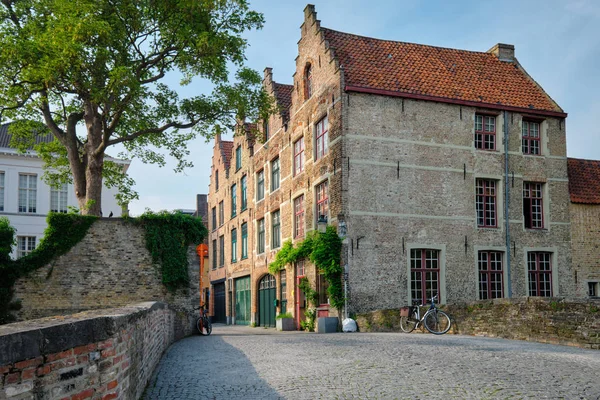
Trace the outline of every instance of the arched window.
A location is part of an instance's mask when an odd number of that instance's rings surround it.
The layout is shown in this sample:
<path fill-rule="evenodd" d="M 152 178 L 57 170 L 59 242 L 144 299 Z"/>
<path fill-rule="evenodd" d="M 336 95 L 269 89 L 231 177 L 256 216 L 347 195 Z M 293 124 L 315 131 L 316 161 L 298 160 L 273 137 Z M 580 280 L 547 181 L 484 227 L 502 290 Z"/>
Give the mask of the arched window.
<path fill-rule="evenodd" d="M 312 95 L 312 69 L 310 64 L 306 64 L 308 65 L 305 67 L 304 78 L 304 90 L 305 100 L 308 100 Z"/>

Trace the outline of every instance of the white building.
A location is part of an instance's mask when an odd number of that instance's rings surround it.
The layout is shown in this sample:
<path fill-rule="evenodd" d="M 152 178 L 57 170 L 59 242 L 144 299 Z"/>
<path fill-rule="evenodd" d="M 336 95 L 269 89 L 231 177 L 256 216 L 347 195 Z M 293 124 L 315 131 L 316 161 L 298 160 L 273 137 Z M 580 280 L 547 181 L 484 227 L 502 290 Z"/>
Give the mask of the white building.
<path fill-rule="evenodd" d="M 66 184 L 60 189 L 52 188 L 42 180 L 43 170 L 43 162 L 33 151 L 27 154 L 19 154 L 16 149 L 10 147 L 10 136 L 8 132 L 8 124 L 2 124 L 0 128 L 0 215 L 8 218 L 11 224 L 17 231 L 17 244 L 12 253 L 13 258 L 26 254 L 38 245 L 46 227 L 46 217 L 50 211 L 61 212 L 67 212 L 68 205 L 79 208 L 72 184 Z M 117 203 L 115 196 L 118 192 L 116 188 L 108 188 L 104 185 L 101 198 L 103 215 L 117 217 L 122 216 L 122 209 Z M 50 134 L 36 139 L 38 143 L 52 141 L 54 137 Z M 111 159 L 123 165 L 126 172 L 131 161 Z"/>

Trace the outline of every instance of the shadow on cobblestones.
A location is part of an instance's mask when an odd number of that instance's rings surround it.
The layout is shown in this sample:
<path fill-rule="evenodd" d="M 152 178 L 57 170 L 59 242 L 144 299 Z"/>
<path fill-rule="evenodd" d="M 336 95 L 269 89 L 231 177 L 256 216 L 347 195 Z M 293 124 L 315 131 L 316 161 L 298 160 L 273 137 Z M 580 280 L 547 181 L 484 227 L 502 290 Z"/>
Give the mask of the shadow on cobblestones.
<path fill-rule="evenodd" d="M 230 399 L 234 398 L 253 399 L 278 399 L 282 397 L 262 379 L 258 375 L 252 364 L 242 351 L 225 342 L 222 336 L 217 333 L 208 337 L 194 336 L 183 339 L 173 344 L 167 351 L 161 360 L 146 389 L 143 399 L 147 400 L 156 399 L 182 400 L 187 399 Z"/>

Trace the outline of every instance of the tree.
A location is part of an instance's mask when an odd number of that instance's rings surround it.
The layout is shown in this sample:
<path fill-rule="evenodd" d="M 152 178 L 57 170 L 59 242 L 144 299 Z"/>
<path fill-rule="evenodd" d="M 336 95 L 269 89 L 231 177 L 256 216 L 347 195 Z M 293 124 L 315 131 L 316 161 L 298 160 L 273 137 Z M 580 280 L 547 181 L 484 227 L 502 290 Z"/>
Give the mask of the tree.
<path fill-rule="evenodd" d="M 233 127 L 240 118 L 257 119 L 269 112 L 272 102 L 260 86 L 261 78 L 257 73 L 244 67 L 244 53 L 248 42 L 242 36 L 247 30 L 262 28 L 263 15 L 249 9 L 245 0 L 0 0 L 0 117 L 15 121 L 9 129 L 20 148 L 25 149 L 34 144 L 34 135 L 50 131 L 56 141 L 34 147 L 46 163 L 45 179 L 54 185 L 72 181 L 80 208 L 84 214 L 100 215 L 103 177 L 108 186 L 118 185 L 122 203 L 138 196 L 130 189 L 132 182 L 110 158 L 105 159 L 106 149 L 121 143 L 131 156 L 150 163 L 165 164 L 165 155 L 155 149 L 164 149 L 177 160 L 176 172 L 190 165 L 186 143 L 198 135 L 211 136 L 214 132 Z M 163 79 L 172 71 L 180 71 L 182 84 L 189 84 L 196 75 L 209 81 L 214 86 L 212 93 L 182 99 Z M 236 69 L 234 83 L 229 82 L 230 66 Z"/>

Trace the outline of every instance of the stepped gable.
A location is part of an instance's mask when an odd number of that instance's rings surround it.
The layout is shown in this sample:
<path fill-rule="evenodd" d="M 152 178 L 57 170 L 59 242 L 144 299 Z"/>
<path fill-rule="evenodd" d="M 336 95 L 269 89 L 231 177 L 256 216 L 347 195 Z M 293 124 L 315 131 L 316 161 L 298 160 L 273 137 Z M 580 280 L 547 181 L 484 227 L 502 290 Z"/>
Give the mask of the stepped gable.
<path fill-rule="evenodd" d="M 478 52 L 445 48 L 371 38 L 340 32 L 321 27 L 325 38 L 344 72 L 347 91 L 370 91 L 376 93 L 401 96 L 407 94 L 422 99 L 454 102 L 459 101 L 472 105 L 492 105 L 496 108 L 500 105 L 524 109 L 548 111 L 558 113 L 564 112 L 522 68 L 516 59 L 502 60 L 491 52 Z"/>
<path fill-rule="evenodd" d="M 292 100 L 292 93 L 294 86 L 290 85 L 273 82 L 273 86 L 277 102 L 280 108 L 280 113 L 285 122 L 286 121 L 289 120 L 289 110 L 291 106 Z"/>
<path fill-rule="evenodd" d="M 600 204 L 600 160 L 589 160 L 572 158 L 568 158 L 568 168 L 569 188 L 570 198 L 572 203 L 595 204 Z"/>
<path fill-rule="evenodd" d="M 232 156 L 233 145 L 233 141 L 220 141 L 220 149 L 222 157 L 224 161 L 224 165 L 226 170 L 229 169 L 230 163 Z"/>

